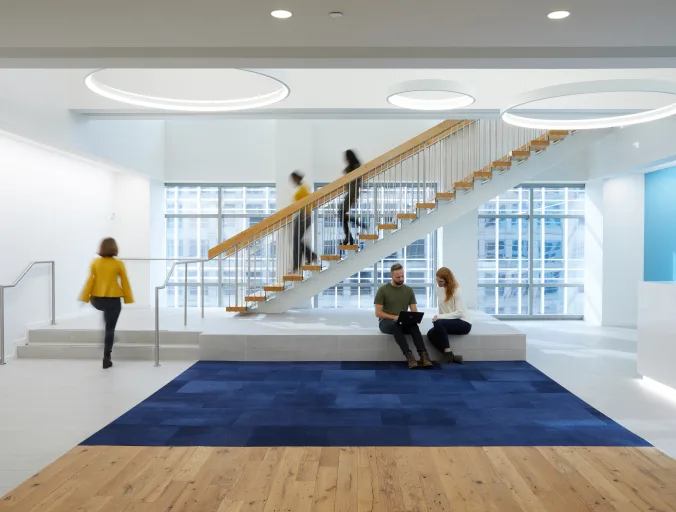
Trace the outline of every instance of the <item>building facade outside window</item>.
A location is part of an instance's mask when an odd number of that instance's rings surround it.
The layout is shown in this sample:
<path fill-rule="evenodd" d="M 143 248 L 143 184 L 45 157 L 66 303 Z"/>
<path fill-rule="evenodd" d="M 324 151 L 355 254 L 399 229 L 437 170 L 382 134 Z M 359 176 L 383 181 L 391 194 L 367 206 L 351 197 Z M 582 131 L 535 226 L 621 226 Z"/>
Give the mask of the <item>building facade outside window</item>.
<path fill-rule="evenodd" d="M 210 248 L 254 225 L 276 211 L 276 190 L 273 184 L 249 185 L 191 185 L 169 184 L 165 187 L 166 258 L 206 258 Z M 205 307 L 222 307 L 228 303 L 228 296 L 235 293 L 228 286 L 233 270 L 222 262 L 214 260 L 205 263 Z M 166 303 L 168 307 L 182 307 L 184 303 L 184 265 L 178 265 L 167 286 Z M 188 267 L 188 307 L 200 307 L 200 265 L 191 263 Z M 256 261 L 258 270 L 269 264 L 274 269 L 274 253 L 272 258 L 257 254 Z M 167 273 L 173 263 L 167 261 Z"/>
<path fill-rule="evenodd" d="M 584 305 L 584 274 L 585 186 L 524 185 L 510 190 L 479 207 L 478 230 L 478 309 L 493 315 L 507 317 L 559 317 L 582 318 Z"/>

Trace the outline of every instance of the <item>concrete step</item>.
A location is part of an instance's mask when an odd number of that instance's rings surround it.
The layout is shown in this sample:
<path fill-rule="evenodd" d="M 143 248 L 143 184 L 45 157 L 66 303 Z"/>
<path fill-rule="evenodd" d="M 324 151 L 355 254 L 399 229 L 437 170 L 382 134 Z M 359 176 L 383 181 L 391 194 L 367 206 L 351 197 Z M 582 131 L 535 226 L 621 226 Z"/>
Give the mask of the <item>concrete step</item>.
<path fill-rule="evenodd" d="M 53 343 L 30 343 L 17 346 L 17 357 L 22 358 L 47 359 L 101 359 L 103 352 L 103 343 L 95 343 L 66 344 L 51 342 Z M 113 350 L 113 360 L 146 360 L 150 361 L 154 359 L 154 345 L 116 343 Z M 199 344 L 174 344 L 161 346 L 160 351 L 161 360 L 200 360 Z"/>
<path fill-rule="evenodd" d="M 36 344 L 85 345 L 102 343 L 104 334 L 102 330 L 82 329 L 36 329 L 28 332 L 28 344 Z M 155 332 L 151 330 L 119 330 L 115 332 L 116 344 L 141 345 L 153 345 L 155 341 Z M 174 331 L 160 330 L 160 341 L 162 346 L 177 345 L 199 345 L 200 332 L 186 331 Z"/>

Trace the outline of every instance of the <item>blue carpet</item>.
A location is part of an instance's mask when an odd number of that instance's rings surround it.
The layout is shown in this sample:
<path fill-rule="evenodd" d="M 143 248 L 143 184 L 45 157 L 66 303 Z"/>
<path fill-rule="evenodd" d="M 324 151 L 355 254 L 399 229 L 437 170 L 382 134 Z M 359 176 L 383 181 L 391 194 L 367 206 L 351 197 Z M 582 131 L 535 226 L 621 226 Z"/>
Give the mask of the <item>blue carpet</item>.
<path fill-rule="evenodd" d="M 651 446 L 647 442 L 614 422 L 525 362 L 472 362 L 461 365 L 447 365 L 430 370 L 407 370 L 402 363 L 360 362 L 290 363 L 199 362 L 163 388 L 85 441 L 85 445 L 173 446 L 634 446 Z"/>

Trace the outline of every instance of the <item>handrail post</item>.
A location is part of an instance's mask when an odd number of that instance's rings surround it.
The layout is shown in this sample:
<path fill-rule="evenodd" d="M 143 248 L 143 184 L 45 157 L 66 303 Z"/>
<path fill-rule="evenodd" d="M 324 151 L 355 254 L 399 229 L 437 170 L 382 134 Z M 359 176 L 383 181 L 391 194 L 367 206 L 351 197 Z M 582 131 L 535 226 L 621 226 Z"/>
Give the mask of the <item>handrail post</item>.
<path fill-rule="evenodd" d="M 204 318 L 205 304 L 204 306 L 205 296 L 205 281 L 204 272 L 205 262 L 201 260 L 201 313 L 201 317 Z"/>
<path fill-rule="evenodd" d="M 155 345 L 154 349 L 155 363 L 154 367 L 160 367 L 160 361 L 159 363 L 160 356 L 159 352 L 160 350 L 160 344 L 159 321 L 159 293 L 160 287 L 155 287 Z"/>
<path fill-rule="evenodd" d="M 52 317 L 51 321 L 51 325 L 56 325 L 56 310 L 55 303 L 56 299 L 55 294 L 55 261 L 52 261 L 51 264 L 51 309 Z"/>
<path fill-rule="evenodd" d="M 5 365 L 5 343 L 4 332 L 5 328 L 4 321 L 4 286 L 0 286 L 0 365 Z"/>
<path fill-rule="evenodd" d="M 184 267 L 184 326 L 187 326 L 187 318 L 188 286 L 188 262 L 185 262 Z"/>

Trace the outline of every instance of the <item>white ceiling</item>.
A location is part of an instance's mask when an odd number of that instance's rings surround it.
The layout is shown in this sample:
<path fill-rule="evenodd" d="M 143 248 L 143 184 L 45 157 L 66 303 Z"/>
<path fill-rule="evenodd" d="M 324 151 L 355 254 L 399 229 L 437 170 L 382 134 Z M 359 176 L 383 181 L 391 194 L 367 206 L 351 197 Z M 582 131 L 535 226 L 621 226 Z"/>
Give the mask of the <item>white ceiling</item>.
<path fill-rule="evenodd" d="M 285 83 L 291 90 L 288 99 L 262 110 L 265 115 L 277 116 L 303 112 L 316 114 L 338 112 L 357 114 L 399 113 L 403 116 L 439 117 L 439 113 L 419 113 L 398 109 L 387 102 L 388 89 L 398 82 L 422 78 L 439 78 L 457 81 L 471 86 L 476 92 L 477 102 L 460 112 L 447 112 L 447 116 L 494 114 L 516 95 L 533 89 L 561 83 L 623 78 L 647 78 L 676 81 L 676 69 L 562 70 L 462 70 L 342 69 L 259 69 L 255 71 L 274 77 Z M 593 112 L 609 110 L 628 111 L 657 108 L 676 102 L 672 95 L 621 94 L 598 95 L 544 102 L 532 105 L 527 108 L 549 110 L 560 109 Z M 147 117 L 158 116 L 158 111 L 124 104 L 98 96 L 84 86 L 84 77 L 93 70 L 70 70 L 66 73 L 53 71 L 54 80 L 68 80 L 63 90 L 67 92 L 66 104 L 70 110 L 88 114 L 143 114 Z M 218 91 L 218 99 L 228 98 L 228 93 L 235 97 L 241 97 L 250 84 L 245 81 L 239 86 L 229 74 L 222 74 L 223 81 L 205 83 L 205 73 L 185 69 L 184 73 L 173 73 L 174 78 L 168 86 L 166 95 L 157 89 L 157 81 L 152 82 L 154 93 L 161 96 L 188 98 L 212 99 L 208 95 Z M 132 87 L 136 81 L 139 91 L 147 90 L 150 74 L 144 70 L 117 70 L 116 74 L 125 87 Z M 48 87 L 50 73 L 47 69 L 40 80 Z M 261 110 L 251 110 L 236 115 L 261 115 Z M 24 72 L 15 69 L 13 77 Z M 218 80 L 218 74 L 211 74 L 212 80 Z M 0 87 L 3 73 L 0 69 Z"/>
<path fill-rule="evenodd" d="M 11 67 L 180 66 L 297 67 L 468 67 L 570 67 L 574 61 L 580 67 L 619 67 L 631 61 L 635 67 L 654 66 L 660 58 L 665 66 L 676 65 L 675 0 L 475 0 L 466 3 L 448 0 L 196 0 L 7 0 L 0 2 L 0 66 Z M 567 20 L 553 21 L 546 17 L 548 11 L 566 9 L 573 13 Z M 293 11 L 292 19 L 275 20 L 268 14 L 279 7 Z M 344 11 L 345 16 L 335 20 L 327 15 L 332 10 Z"/>

